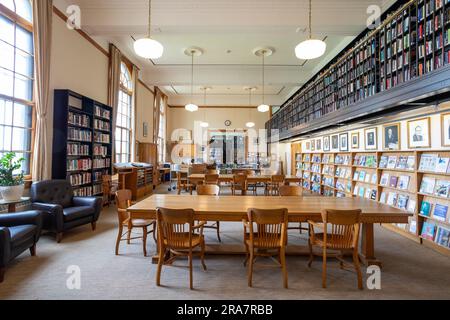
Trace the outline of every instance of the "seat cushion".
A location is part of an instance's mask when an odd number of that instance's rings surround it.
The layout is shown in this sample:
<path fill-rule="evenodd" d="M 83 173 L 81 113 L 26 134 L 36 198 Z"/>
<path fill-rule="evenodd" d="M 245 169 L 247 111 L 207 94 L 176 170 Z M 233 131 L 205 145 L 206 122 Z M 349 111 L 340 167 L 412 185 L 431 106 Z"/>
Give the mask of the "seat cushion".
<path fill-rule="evenodd" d="M 175 236 L 172 241 L 176 240 L 175 241 L 170 243 L 165 238 L 164 240 L 164 244 L 169 247 L 175 249 L 189 249 L 189 233 L 179 233 L 176 238 Z M 200 245 L 204 242 L 204 237 L 197 234 L 193 234 L 195 235 L 192 235 L 192 248 L 196 247 Z M 175 244 L 176 241 L 176 246 Z"/>
<path fill-rule="evenodd" d="M 327 238 L 327 248 L 341 250 L 352 249 L 352 245 L 345 241 L 346 239 L 347 238 L 342 235 L 333 235 L 335 236 L 328 235 Z M 315 236 L 315 240 L 313 244 L 322 247 L 325 245 L 324 240 L 324 234 L 322 233 L 316 233 Z"/>
<path fill-rule="evenodd" d="M 87 206 L 82 206 L 78 207 L 74 207 L 66 208 L 63 211 L 64 216 L 64 220 L 67 222 L 77 220 L 94 214 L 95 212 L 95 208 Z"/>
<path fill-rule="evenodd" d="M 11 237 L 11 241 L 12 247 L 16 247 L 21 245 L 21 244 L 34 237 L 36 233 L 36 229 L 37 229 L 35 225 L 22 225 L 20 226 L 10 227 L 8 228 L 10 232 Z"/>

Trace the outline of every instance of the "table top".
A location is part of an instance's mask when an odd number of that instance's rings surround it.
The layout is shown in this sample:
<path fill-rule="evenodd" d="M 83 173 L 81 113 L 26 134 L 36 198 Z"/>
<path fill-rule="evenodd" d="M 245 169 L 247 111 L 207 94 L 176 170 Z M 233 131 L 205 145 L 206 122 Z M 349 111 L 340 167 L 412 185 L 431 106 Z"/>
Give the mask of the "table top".
<path fill-rule="evenodd" d="M 7 201 L 3 199 L 0 199 L 0 205 L 3 205 L 16 204 L 28 201 L 32 198 L 28 197 L 23 197 L 19 200 L 11 201 Z"/>
<path fill-rule="evenodd" d="M 179 195 L 164 195 L 156 194 L 134 205 L 128 209 L 130 213 L 155 213 L 158 207 L 174 208 L 175 209 L 192 208 L 200 218 L 207 220 L 210 218 L 221 218 L 217 221 L 241 221 L 246 215 L 248 208 L 272 209 L 281 208 L 287 208 L 289 212 L 290 221 L 303 220 L 307 218 L 315 217 L 316 219 L 320 217 L 322 209 L 362 209 L 362 222 L 379 223 L 408 223 L 408 218 L 413 214 L 374 201 L 361 198 L 350 198 L 318 197 L 309 196 L 304 197 L 230 196 L 201 196 Z"/>
<path fill-rule="evenodd" d="M 270 180 L 272 176 L 273 175 L 252 175 L 247 177 L 248 180 Z M 205 174 L 191 174 L 188 179 L 198 180 L 202 180 L 205 178 Z M 234 176 L 233 174 L 220 174 L 218 179 L 223 179 L 232 180 Z M 296 176 L 290 175 L 286 176 L 285 175 L 285 180 L 300 180 L 301 178 Z"/>

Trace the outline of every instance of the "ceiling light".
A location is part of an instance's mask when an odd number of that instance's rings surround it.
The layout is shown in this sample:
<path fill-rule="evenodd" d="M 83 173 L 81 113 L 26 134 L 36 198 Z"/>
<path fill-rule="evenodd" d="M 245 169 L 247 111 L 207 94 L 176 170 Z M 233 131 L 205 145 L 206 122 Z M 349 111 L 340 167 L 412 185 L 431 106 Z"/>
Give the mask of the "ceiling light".
<path fill-rule="evenodd" d="M 151 0 L 149 0 L 149 10 L 148 33 L 148 37 L 137 40 L 134 44 L 134 49 L 136 54 L 141 57 L 147 59 L 156 59 L 160 58 L 163 54 L 164 48 L 161 43 L 151 38 Z"/>
<path fill-rule="evenodd" d="M 265 104 L 261 104 L 263 105 L 259 105 L 257 109 L 258 109 L 258 111 L 262 113 L 266 113 L 266 112 L 270 111 L 270 106 Z"/>
<path fill-rule="evenodd" d="M 209 127 L 209 123 L 205 122 L 201 122 L 200 126 L 203 128 L 208 128 Z"/>
<path fill-rule="evenodd" d="M 200 49 L 196 48 L 190 48 L 185 50 L 185 54 L 191 57 L 191 102 L 185 106 L 185 109 L 190 112 L 194 112 L 198 111 L 199 107 L 195 104 L 193 103 L 194 97 L 194 56 L 199 56 L 203 53 Z"/>
<path fill-rule="evenodd" d="M 255 87 L 246 87 L 243 89 L 249 92 L 249 122 L 246 123 L 246 127 L 251 128 L 255 127 L 255 123 L 252 120 L 252 92 L 257 90 L 257 88 Z"/>
<path fill-rule="evenodd" d="M 273 54 L 273 50 L 272 50 L 268 48 L 263 48 L 254 52 L 255 55 L 263 57 L 262 58 L 262 104 L 258 107 L 258 111 L 262 113 L 268 112 L 270 110 L 270 106 L 265 103 L 265 57 L 269 56 Z"/>
<path fill-rule="evenodd" d="M 251 128 L 255 127 L 255 123 L 253 122 L 247 122 L 246 125 L 246 127 Z"/>
<path fill-rule="evenodd" d="M 199 110 L 197 109 L 199 109 L 197 105 L 193 104 L 189 103 L 191 104 L 187 104 L 185 107 L 186 110 L 190 112 L 195 112 Z"/>
<path fill-rule="evenodd" d="M 320 57 L 324 55 L 326 50 L 327 45 L 324 41 L 316 39 L 312 39 L 312 7 L 311 0 L 309 0 L 309 39 L 300 43 L 295 49 L 295 54 L 298 59 L 307 60 L 315 59 Z"/>

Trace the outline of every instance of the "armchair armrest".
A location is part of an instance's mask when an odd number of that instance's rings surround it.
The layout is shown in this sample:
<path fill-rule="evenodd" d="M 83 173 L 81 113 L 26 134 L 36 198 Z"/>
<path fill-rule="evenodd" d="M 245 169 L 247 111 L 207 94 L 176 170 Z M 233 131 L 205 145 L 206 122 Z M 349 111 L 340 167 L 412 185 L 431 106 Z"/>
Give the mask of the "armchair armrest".
<path fill-rule="evenodd" d="M 205 221 L 201 221 L 196 225 L 194 225 L 192 229 L 193 231 L 198 230 L 199 230 L 199 233 L 202 237 L 203 233 L 204 227 L 206 224 L 206 222 Z"/>
<path fill-rule="evenodd" d="M 35 210 L 39 210 L 44 211 L 51 214 L 58 214 L 63 212 L 63 208 L 61 205 L 55 204 L 46 203 L 42 203 L 34 202 L 36 203 L 32 203 L 32 208 Z"/>
<path fill-rule="evenodd" d="M 102 207 L 102 198 L 98 197 L 74 197 L 72 202 L 74 206 L 84 206 L 93 207 L 95 210 L 93 221 L 95 222 L 98 220 Z"/>
<path fill-rule="evenodd" d="M 10 249 L 11 251 L 10 244 L 10 233 L 8 229 L 4 227 L 0 227 L 0 268 L 2 268 L 6 266 L 10 259 L 10 254 L 11 256 Z"/>
<path fill-rule="evenodd" d="M 64 228 L 64 221 L 63 206 L 56 204 L 40 203 L 36 202 L 32 204 L 32 209 L 42 211 L 44 229 L 51 230 L 57 232 L 62 232 Z"/>
<path fill-rule="evenodd" d="M 248 221 L 246 220 L 242 220 L 243 224 L 244 224 L 244 228 L 250 228 L 250 225 Z"/>
<path fill-rule="evenodd" d="M 39 211 L 28 211 L 24 212 L 9 214 L 4 214 L 0 215 L 0 226 L 5 227 L 11 227 L 23 225 L 35 225 L 41 228 L 42 224 L 42 213 Z"/>
<path fill-rule="evenodd" d="M 324 227 L 325 226 L 321 223 L 318 223 L 311 220 L 308 220 L 307 223 L 313 227 L 319 228 L 323 229 Z"/>

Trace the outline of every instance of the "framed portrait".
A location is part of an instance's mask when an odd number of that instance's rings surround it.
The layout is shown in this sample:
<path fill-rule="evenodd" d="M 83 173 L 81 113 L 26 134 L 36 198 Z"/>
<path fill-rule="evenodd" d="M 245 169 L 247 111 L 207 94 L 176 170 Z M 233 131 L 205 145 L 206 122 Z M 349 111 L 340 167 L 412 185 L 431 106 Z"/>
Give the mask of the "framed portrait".
<path fill-rule="evenodd" d="M 316 151 L 316 142 L 315 144 L 316 141 L 315 140 L 311 140 L 311 151 Z"/>
<path fill-rule="evenodd" d="M 359 132 L 355 132 L 357 133 L 352 133 L 351 136 L 351 148 L 354 149 L 359 149 Z"/>
<path fill-rule="evenodd" d="M 408 148 L 427 148 L 431 146 L 430 139 L 430 118 L 428 117 L 426 118 L 416 119 L 407 122 L 408 132 Z"/>
<path fill-rule="evenodd" d="M 331 137 L 327 136 L 323 138 L 323 150 L 326 152 L 330 151 L 330 138 Z"/>
<path fill-rule="evenodd" d="M 311 145 L 310 141 L 308 141 L 305 143 L 305 147 L 306 151 L 310 151 L 311 149 Z"/>
<path fill-rule="evenodd" d="M 316 141 L 316 150 L 318 151 L 322 151 L 322 138 L 318 139 Z"/>
<path fill-rule="evenodd" d="M 333 150 L 337 150 L 338 152 L 339 148 L 339 137 L 338 135 L 334 135 L 332 136 L 331 137 L 331 149 Z"/>
<path fill-rule="evenodd" d="M 377 137 L 377 128 L 371 128 L 365 130 L 365 149 L 368 150 L 375 150 L 378 148 Z"/>
<path fill-rule="evenodd" d="M 400 130 L 400 123 L 396 123 L 394 124 L 384 125 L 383 128 L 383 149 L 388 150 L 399 150 L 401 145 L 400 142 L 401 137 Z"/>
<path fill-rule="evenodd" d="M 344 133 L 339 135 L 339 150 L 344 152 L 349 151 L 349 144 L 348 137 L 348 133 Z"/>
<path fill-rule="evenodd" d="M 441 140 L 442 146 L 450 146 L 450 113 L 446 113 L 441 115 L 441 128 L 442 136 Z"/>

